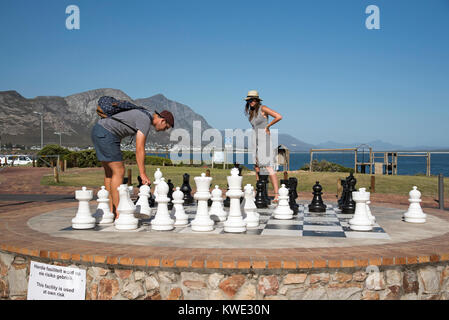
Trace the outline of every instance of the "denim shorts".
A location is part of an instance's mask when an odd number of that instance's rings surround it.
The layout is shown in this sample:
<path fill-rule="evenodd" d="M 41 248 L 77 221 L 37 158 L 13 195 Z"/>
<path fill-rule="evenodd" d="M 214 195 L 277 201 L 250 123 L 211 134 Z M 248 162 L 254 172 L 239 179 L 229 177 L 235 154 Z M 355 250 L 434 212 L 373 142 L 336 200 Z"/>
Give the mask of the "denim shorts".
<path fill-rule="evenodd" d="M 107 130 L 102 126 L 96 123 L 93 128 L 91 134 L 91 138 L 95 148 L 98 161 L 113 162 L 123 161 L 122 153 L 120 149 L 120 145 L 121 141 L 119 137 Z"/>

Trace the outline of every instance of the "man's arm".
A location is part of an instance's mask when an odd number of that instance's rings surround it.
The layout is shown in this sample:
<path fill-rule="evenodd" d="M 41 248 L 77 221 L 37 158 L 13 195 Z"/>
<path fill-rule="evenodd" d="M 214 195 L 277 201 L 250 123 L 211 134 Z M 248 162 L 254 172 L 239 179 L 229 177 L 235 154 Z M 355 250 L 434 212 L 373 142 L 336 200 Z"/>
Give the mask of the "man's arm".
<path fill-rule="evenodd" d="M 149 178 L 147 177 L 145 167 L 145 146 L 146 138 L 144 134 L 139 130 L 138 130 L 136 134 L 136 159 L 139 170 L 140 176 L 142 180 L 142 184 L 150 184 L 151 182 Z"/>

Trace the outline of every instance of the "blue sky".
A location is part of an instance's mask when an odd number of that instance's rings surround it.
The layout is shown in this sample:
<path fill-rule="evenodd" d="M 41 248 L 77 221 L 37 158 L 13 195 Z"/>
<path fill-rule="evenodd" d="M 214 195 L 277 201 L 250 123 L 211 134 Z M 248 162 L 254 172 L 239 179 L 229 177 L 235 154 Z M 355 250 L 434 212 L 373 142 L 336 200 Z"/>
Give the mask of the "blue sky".
<path fill-rule="evenodd" d="M 28 98 L 40 95 L 67 95 L 97 88 L 119 88 L 133 98 L 144 98 L 159 93 L 191 107 L 206 118 L 211 125 L 218 128 L 248 128 L 249 124 L 243 113 L 243 100 L 248 90 L 258 89 L 265 104 L 283 115 L 283 120 L 273 127 L 313 144 L 331 140 L 341 142 L 380 140 L 405 145 L 449 146 L 449 0 L 378 0 L 254 1 L 240 0 L 216 1 L 212 0 L 154 1 L 143 0 L 121 1 L 92 0 L 76 1 L 48 0 L 42 1 L 0 0 L 0 90 L 16 90 Z M 81 13 L 81 30 L 66 30 L 66 7 L 72 4 L 78 5 Z M 365 26 L 367 5 L 377 5 L 380 10 L 380 30 L 368 30 Z"/>

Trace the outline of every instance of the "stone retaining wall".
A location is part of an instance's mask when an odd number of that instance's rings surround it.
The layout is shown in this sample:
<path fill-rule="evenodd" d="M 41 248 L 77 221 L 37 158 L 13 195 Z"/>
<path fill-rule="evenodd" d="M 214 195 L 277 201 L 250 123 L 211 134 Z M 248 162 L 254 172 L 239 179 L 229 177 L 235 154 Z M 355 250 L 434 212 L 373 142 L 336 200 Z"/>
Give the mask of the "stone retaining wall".
<path fill-rule="evenodd" d="M 80 263 L 72 264 L 0 251 L 0 299 L 26 299 L 30 264 L 31 260 L 54 265 L 76 267 L 87 271 L 86 300 L 96 300 L 145 299 L 149 300 L 170 299 L 217 299 L 237 299 L 250 300 L 271 299 L 275 300 L 292 299 L 330 299 L 334 300 L 361 299 L 375 300 L 382 299 L 449 299 L 449 261 L 445 262 L 398 266 L 358 268 L 320 269 L 287 271 L 283 270 L 263 270 L 257 273 L 252 270 L 225 270 L 164 268 L 122 268 L 89 263 Z"/>

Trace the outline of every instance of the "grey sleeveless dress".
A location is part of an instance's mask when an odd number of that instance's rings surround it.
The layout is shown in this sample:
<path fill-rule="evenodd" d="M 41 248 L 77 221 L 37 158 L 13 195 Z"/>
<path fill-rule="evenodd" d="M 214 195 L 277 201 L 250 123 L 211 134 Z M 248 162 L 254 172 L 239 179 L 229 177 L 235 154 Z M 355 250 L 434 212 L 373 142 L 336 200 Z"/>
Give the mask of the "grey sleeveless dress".
<path fill-rule="evenodd" d="M 275 163 L 275 154 L 272 145 L 271 141 L 271 137 L 265 131 L 265 129 L 268 124 L 268 117 L 264 117 L 262 113 L 261 106 L 256 115 L 250 120 L 253 130 L 252 141 L 252 145 L 253 159 L 255 163 L 259 168 L 269 167 L 274 167 Z"/>

